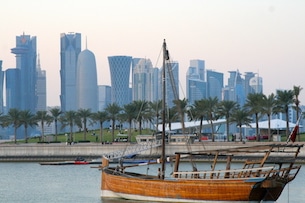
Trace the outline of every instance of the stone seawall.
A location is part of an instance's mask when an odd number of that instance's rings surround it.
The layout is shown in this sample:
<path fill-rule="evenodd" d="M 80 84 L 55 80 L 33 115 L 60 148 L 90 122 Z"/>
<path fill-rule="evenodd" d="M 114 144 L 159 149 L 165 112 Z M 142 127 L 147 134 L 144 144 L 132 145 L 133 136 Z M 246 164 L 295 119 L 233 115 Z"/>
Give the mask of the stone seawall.
<path fill-rule="evenodd" d="M 70 160 L 76 157 L 80 156 L 93 159 L 102 157 L 102 155 L 111 153 L 117 151 L 124 151 L 129 144 L 127 143 L 102 144 L 96 143 L 80 143 L 72 145 L 67 145 L 64 143 L 53 143 L 51 144 L 0 144 L 0 161 L 21 161 L 62 160 L 68 159 Z M 250 142 L 246 143 L 232 142 L 204 142 L 190 145 L 191 150 L 211 150 L 223 148 L 228 148 L 241 146 L 245 146 L 266 144 L 268 143 L 262 143 Z M 177 151 L 187 151 L 188 149 L 185 145 L 177 144 L 173 145 L 169 144 L 166 148 L 166 155 L 173 155 Z M 161 154 L 161 148 L 157 147 L 150 150 L 143 151 L 139 155 L 146 156 L 157 156 Z M 305 159 L 305 147 L 302 147 L 299 156 L 301 159 Z M 294 143 L 297 144 L 304 144 L 302 143 Z M 279 144 L 278 142 L 274 144 Z"/>

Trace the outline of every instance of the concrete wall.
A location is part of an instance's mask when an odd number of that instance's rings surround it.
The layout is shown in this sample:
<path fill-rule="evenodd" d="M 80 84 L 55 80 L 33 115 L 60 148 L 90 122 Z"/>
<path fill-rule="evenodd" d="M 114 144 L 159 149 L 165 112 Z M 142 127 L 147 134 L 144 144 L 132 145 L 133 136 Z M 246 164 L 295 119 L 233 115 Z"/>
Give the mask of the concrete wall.
<path fill-rule="evenodd" d="M 80 143 L 72 145 L 67 145 L 63 143 L 57 144 L 52 144 L 0 144 L 0 157 L 7 156 L 97 156 L 102 157 L 102 155 L 110 153 L 116 151 L 125 151 L 127 143 L 104 144 L 104 145 L 97 143 Z M 243 146 L 256 145 L 267 144 L 265 143 L 258 143 L 254 142 L 248 143 L 222 142 L 205 142 L 201 143 L 192 144 L 189 148 L 193 151 L 202 150 L 213 150 L 217 149 L 234 147 Z M 166 150 L 166 155 L 173 155 L 177 151 L 188 151 L 187 146 L 183 145 L 167 145 Z M 157 147 L 140 153 L 142 155 L 161 155 L 161 148 Z M 302 147 L 299 156 L 301 157 L 305 157 L 305 147 Z M 278 142 L 275 144 L 279 144 Z"/>

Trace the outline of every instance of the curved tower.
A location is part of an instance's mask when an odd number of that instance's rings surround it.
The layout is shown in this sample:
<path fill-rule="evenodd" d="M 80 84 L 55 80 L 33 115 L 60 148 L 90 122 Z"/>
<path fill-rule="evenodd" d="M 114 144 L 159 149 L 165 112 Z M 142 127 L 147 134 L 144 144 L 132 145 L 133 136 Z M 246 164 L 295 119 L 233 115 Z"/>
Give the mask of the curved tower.
<path fill-rule="evenodd" d="M 108 59 L 110 70 L 112 92 L 111 90 L 112 103 L 115 103 L 122 107 L 122 106 L 131 102 L 131 95 L 129 87 L 129 82 L 130 72 L 132 57 L 130 56 L 109 56 Z"/>
<path fill-rule="evenodd" d="M 77 100 L 76 98 L 78 110 L 79 109 L 91 109 L 92 112 L 97 112 L 98 110 L 98 95 L 97 74 L 95 57 L 93 53 L 87 49 L 83 51 L 78 55 L 77 68 L 76 80 L 76 84 Z"/>

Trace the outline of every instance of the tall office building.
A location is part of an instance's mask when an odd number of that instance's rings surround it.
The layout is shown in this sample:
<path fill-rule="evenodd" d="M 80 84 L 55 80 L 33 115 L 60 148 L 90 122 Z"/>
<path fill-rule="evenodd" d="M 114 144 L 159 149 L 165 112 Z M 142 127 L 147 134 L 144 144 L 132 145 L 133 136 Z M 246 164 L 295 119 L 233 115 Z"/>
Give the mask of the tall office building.
<path fill-rule="evenodd" d="M 245 88 L 245 96 L 246 98 L 249 93 L 254 93 L 252 87 L 250 85 L 250 81 L 254 76 L 255 78 L 255 73 L 251 72 L 245 72 L 244 77 L 245 85 L 244 90 Z"/>
<path fill-rule="evenodd" d="M 98 102 L 99 100 L 99 106 L 98 104 L 99 111 L 104 111 L 106 107 L 110 104 L 111 104 L 111 87 L 107 85 L 99 85 L 98 88 L 98 93 L 99 97 Z"/>
<path fill-rule="evenodd" d="M 222 90 L 224 86 L 223 83 L 223 73 L 218 72 L 211 70 L 207 70 L 206 74 L 207 86 L 207 97 L 211 97 L 212 98 L 216 97 L 220 102 L 222 99 Z"/>
<path fill-rule="evenodd" d="M 130 72 L 132 60 L 132 56 L 109 56 L 108 59 L 109 66 L 110 70 L 111 80 L 111 91 L 112 103 L 115 103 L 122 107 L 123 106 L 131 102 L 130 97 L 131 99 L 129 84 Z"/>
<path fill-rule="evenodd" d="M 195 69 L 196 74 L 198 74 L 198 79 L 205 81 L 206 81 L 205 76 L 205 62 L 204 60 L 194 59 L 195 60 L 190 60 L 190 67 L 196 68 Z"/>
<path fill-rule="evenodd" d="M 16 108 L 23 110 L 29 110 L 33 113 L 35 113 L 37 105 L 37 100 L 38 100 L 37 96 L 36 87 L 37 82 L 36 59 L 36 36 L 31 37 L 30 35 L 23 35 L 16 37 L 16 47 L 11 49 L 11 52 L 16 55 L 16 67 L 19 71 L 19 74 L 13 74 L 18 78 L 15 78 L 19 84 L 15 83 L 15 85 L 18 85 L 20 96 L 19 101 L 16 101 Z M 12 108 L 9 105 L 8 108 Z"/>
<path fill-rule="evenodd" d="M 97 112 L 98 110 L 98 95 L 97 74 L 95 57 L 93 53 L 87 49 L 79 53 L 77 64 L 76 84 L 77 100 L 77 108 L 80 109 L 90 109 L 92 113 L 93 112 Z"/>
<path fill-rule="evenodd" d="M 206 97 L 206 89 L 207 85 L 206 82 L 203 81 L 198 79 L 187 79 L 186 83 L 187 89 L 187 97 L 189 104 L 194 104 L 194 102 L 198 100 L 205 99 Z"/>
<path fill-rule="evenodd" d="M 166 63 L 166 77 L 165 81 L 166 101 L 166 105 L 170 108 L 174 106 L 173 100 L 174 101 L 175 99 L 179 99 L 179 63 L 177 62 L 170 62 Z M 163 96 L 162 95 L 162 67 L 159 72 L 159 96 L 158 100 L 162 100 Z M 170 75 L 172 75 L 172 81 Z"/>
<path fill-rule="evenodd" d="M 61 93 L 60 97 L 61 109 L 63 112 L 67 111 L 72 110 L 76 111 L 77 110 L 76 83 L 77 66 L 77 62 L 78 56 L 81 51 L 81 33 L 67 33 L 69 34 L 62 33 L 60 36 L 60 61 L 61 67 L 60 71 L 61 85 Z"/>
<path fill-rule="evenodd" d="M 200 76 L 196 67 L 191 67 L 193 66 L 189 67 L 186 76 L 186 92 L 187 98 L 190 104 L 195 104 L 193 103 L 197 100 L 200 100 L 206 98 L 207 89 L 207 85 L 206 82 L 200 79 Z"/>
<path fill-rule="evenodd" d="M 12 108 L 17 108 L 18 110 L 20 105 L 19 103 L 21 99 L 20 88 L 19 89 L 20 84 L 20 80 L 19 80 L 15 78 L 20 78 L 20 69 L 12 68 L 8 69 L 5 72 L 6 80 L 5 78 L 6 84 L 5 83 L 6 89 L 6 107 L 8 111 Z"/>
<path fill-rule="evenodd" d="M 249 81 L 249 85 L 251 89 L 251 92 L 249 93 L 263 93 L 263 81 L 261 76 L 260 78 L 257 74 L 256 76 L 251 78 Z"/>
<path fill-rule="evenodd" d="M 195 101 L 203 99 L 207 97 L 207 84 L 205 80 L 205 61 L 203 60 L 199 60 L 195 59 L 197 60 L 190 60 L 190 66 L 188 69 L 186 76 L 186 92 L 187 98 L 190 104 L 194 104 Z"/>
<path fill-rule="evenodd" d="M 132 84 L 132 100 L 156 101 L 157 100 L 156 93 L 158 91 L 155 78 L 156 77 L 155 73 L 155 69 L 152 66 L 150 59 L 146 59 L 142 58 L 143 59 L 133 59 L 133 69 L 132 73 L 133 77 Z"/>
<path fill-rule="evenodd" d="M 224 93 L 224 100 L 229 100 L 237 102 L 240 106 L 243 106 L 245 103 L 246 99 L 244 85 L 245 84 L 244 80 L 238 70 L 236 71 L 229 71 L 230 75 L 228 79 L 228 86 L 223 90 L 227 91 Z"/>
<path fill-rule="evenodd" d="M 47 101 L 46 84 L 46 71 L 41 69 L 40 60 L 39 54 L 38 56 L 37 65 L 36 69 L 37 73 L 37 83 L 36 88 L 37 100 L 37 104 L 36 111 L 46 111 L 47 109 Z"/>
<path fill-rule="evenodd" d="M 4 71 L 2 71 L 2 60 L 0 60 L 0 114 L 3 113 L 4 113 L 3 97 L 3 92 L 4 76 Z"/>

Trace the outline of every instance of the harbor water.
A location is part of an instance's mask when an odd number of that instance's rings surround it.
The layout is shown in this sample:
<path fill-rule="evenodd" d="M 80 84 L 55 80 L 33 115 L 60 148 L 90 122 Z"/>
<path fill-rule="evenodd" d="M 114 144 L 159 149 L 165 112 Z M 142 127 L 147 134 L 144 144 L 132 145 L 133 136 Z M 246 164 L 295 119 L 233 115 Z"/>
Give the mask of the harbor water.
<path fill-rule="evenodd" d="M 115 203 L 132 202 L 134 201 L 120 200 L 101 200 L 100 195 L 100 186 L 101 172 L 95 167 L 99 165 L 66 165 L 62 166 L 46 165 L 41 165 L 38 163 L 0 163 L 0 202 L 7 203 L 21 203 L 25 202 L 30 203 L 71 203 Z M 294 181 L 287 185 L 277 203 L 299 203 L 305 201 L 305 165 L 303 165 L 299 173 Z M 143 168 L 139 170 L 147 170 Z"/>

